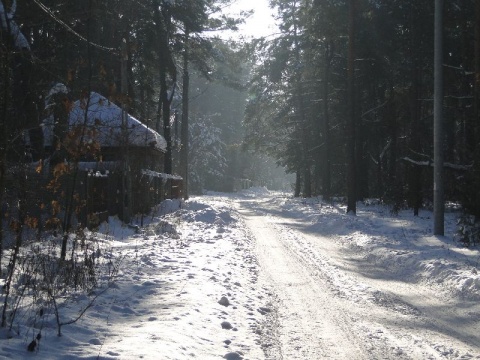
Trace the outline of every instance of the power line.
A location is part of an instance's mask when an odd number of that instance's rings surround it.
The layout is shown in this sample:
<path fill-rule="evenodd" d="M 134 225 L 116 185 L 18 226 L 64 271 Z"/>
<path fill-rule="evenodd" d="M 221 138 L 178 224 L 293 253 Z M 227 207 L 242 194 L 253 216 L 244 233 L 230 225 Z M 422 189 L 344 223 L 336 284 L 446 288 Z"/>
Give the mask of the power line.
<path fill-rule="evenodd" d="M 37 5 L 55 21 L 62 26 L 69 32 L 81 40 L 91 45 L 92 46 L 105 51 L 111 52 L 116 54 L 120 54 L 119 53 L 118 49 L 106 47 L 92 42 L 90 41 L 80 34 L 73 29 L 67 24 L 59 18 L 46 6 L 38 0 L 33 0 Z"/>

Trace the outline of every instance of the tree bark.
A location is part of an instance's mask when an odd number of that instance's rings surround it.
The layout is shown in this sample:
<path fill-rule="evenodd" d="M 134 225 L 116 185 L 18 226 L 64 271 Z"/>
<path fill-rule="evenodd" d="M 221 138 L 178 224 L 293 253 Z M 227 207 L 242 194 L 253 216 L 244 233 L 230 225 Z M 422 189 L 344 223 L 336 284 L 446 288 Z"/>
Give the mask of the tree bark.
<path fill-rule="evenodd" d="M 189 197 L 188 190 L 188 170 L 189 134 L 189 69 L 189 30 L 187 25 L 185 23 L 185 32 L 183 60 L 183 78 L 182 101 L 182 110 L 181 133 L 181 172 L 183 179 L 183 196 L 186 201 Z"/>
<path fill-rule="evenodd" d="M 304 89 L 302 84 L 301 61 L 298 34 L 297 3 L 294 1 L 293 24 L 294 29 L 293 31 L 295 51 L 295 60 L 296 64 L 295 75 L 295 101 L 299 117 L 299 121 L 302 139 L 300 139 L 300 145 L 302 149 L 302 159 L 304 188 L 303 197 L 312 197 L 311 171 L 309 149 L 309 134 L 307 130 L 307 123 L 304 98 Z"/>
<path fill-rule="evenodd" d="M 159 60 L 159 73 L 160 83 L 159 110 L 163 124 L 163 135 L 167 144 L 164 163 L 164 172 L 168 174 L 172 174 L 172 144 L 170 119 L 171 111 L 170 106 L 173 98 L 176 80 L 176 68 L 172 57 L 172 53 L 169 46 L 170 18 L 170 5 L 164 2 L 161 6 L 157 0 L 152 4 L 154 5 L 155 19 L 157 27 L 157 34 L 159 38 L 158 43 L 159 45 L 157 49 Z M 167 74 L 172 75 L 172 91 L 170 97 L 168 93 Z M 159 131 L 159 125 L 157 122 L 157 131 Z M 160 7 L 162 10 L 160 13 Z"/>
<path fill-rule="evenodd" d="M 167 84 L 166 77 L 166 72 L 163 68 L 160 73 L 160 87 L 161 97 L 160 95 L 162 109 L 163 135 L 166 141 L 167 146 L 165 155 L 164 166 L 164 172 L 168 174 L 172 174 L 172 144 L 171 137 L 170 114 L 170 102 L 168 96 Z"/>
<path fill-rule="evenodd" d="M 9 66 L 10 58 L 8 48 L 1 44 L 2 50 L 0 53 L 0 65 L 2 73 L 2 80 L 3 86 L 0 90 L 1 107 L 0 112 L 3 120 L 0 123 L 0 206 L 3 206 L 3 200 L 5 192 L 5 186 L 7 142 L 7 123 L 10 123 L 8 107 L 10 106 L 9 102 L 10 94 L 10 75 Z M 0 269 L 3 256 L 3 209 L 2 211 L 2 217 L 0 217 Z"/>
<path fill-rule="evenodd" d="M 411 39 L 411 48 L 412 67 L 411 71 L 412 81 L 410 92 L 410 116 L 412 123 L 412 131 L 410 145 L 414 152 L 418 153 L 422 153 L 421 145 L 422 143 L 422 128 L 423 128 L 419 114 L 418 100 L 420 96 L 420 83 L 421 79 L 420 68 L 417 53 L 419 47 L 418 38 L 418 26 L 417 11 L 411 11 L 410 15 Z M 418 216 L 422 201 L 421 190 L 421 185 L 422 169 L 417 166 L 411 166 L 409 169 L 409 180 L 410 206 L 413 206 L 414 212 L 414 216 Z"/>
<path fill-rule="evenodd" d="M 331 195 L 331 149 L 330 130 L 329 107 L 329 78 L 331 61 L 333 56 L 333 42 L 326 43 L 325 56 L 324 83 L 324 89 L 323 118 L 323 132 L 324 142 L 323 165 L 323 174 L 322 183 L 323 197 L 325 200 L 329 200 Z"/>
<path fill-rule="evenodd" d="M 296 174 L 295 189 L 294 193 L 294 197 L 298 197 L 300 196 L 301 188 L 301 176 L 300 169 L 297 169 Z"/>
<path fill-rule="evenodd" d="M 473 119 L 474 127 L 473 132 L 475 136 L 474 140 L 480 138 L 480 77 L 480 1 L 476 0 L 475 3 L 475 11 L 474 48 L 474 69 L 475 73 L 474 94 L 474 114 Z"/>
<path fill-rule="evenodd" d="M 444 236 L 444 177 L 443 164 L 444 160 L 443 137 L 443 46 L 443 0 L 435 0 L 435 27 L 434 50 L 434 235 Z"/>
<path fill-rule="evenodd" d="M 348 61 L 348 104 L 349 110 L 347 128 L 347 162 L 347 213 L 356 214 L 356 143 L 356 122 L 355 99 L 355 87 L 354 78 L 355 74 L 354 70 L 355 62 L 355 26 L 356 0 L 350 0 L 349 15 L 349 38 Z"/>

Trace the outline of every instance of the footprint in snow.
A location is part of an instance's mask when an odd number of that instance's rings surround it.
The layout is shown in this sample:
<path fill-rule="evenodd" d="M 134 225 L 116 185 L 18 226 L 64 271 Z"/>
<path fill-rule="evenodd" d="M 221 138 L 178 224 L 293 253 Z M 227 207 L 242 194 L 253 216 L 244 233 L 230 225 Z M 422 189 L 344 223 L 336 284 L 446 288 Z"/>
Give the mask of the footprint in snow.
<path fill-rule="evenodd" d="M 127 306 L 122 307 L 117 305 L 113 305 L 110 309 L 116 312 L 123 313 L 123 315 L 136 314 L 136 312 Z"/>
<path fill-rule="evenodd" d="M 107 354 L 111 356 L 120 356 L 120 353 L 112 351 L 108 351 Z"/>
<path fill-rule="evenodd" d="M 221 325 L 222 329 L 224 329 L 229 330 L 233 328 L 233 327 L 230 322 L 226 321 L 222 322 Z"/>
<path fill-rule="evenodd" d="M 94 339 L 90 339 L 89 342 L 90 344 L 95 345 L 102 345 L 102 341 L 101 343 L 100 339 L 96 338 L 92 338 Z"/>
<path fill-rule="evenodd" d="M 154 286 L 157 284 L 154 282 L 150 281 L 146 281 L 142 283 L 142 286 L 147 286 L 145 287 Z"/>
<path fill-rule="evenodd" d="M 224 296 L 222 296 L 220 300 L 219 299 L 218 303 L 223 306 L 228 307 L 230 304 L 229 299 Z"/>
<path fill-rule="evenodd" d="M 230 352 L 223 356 L 224 359 L 231 360 L 241 360 L 244 358 L 237 352 Z"/>
<path fill-rule="evenodd" d="M 258 312 L 263 315 L 267 315 L 266 314 L 271 312 L 271 309 L 267 307 L 261 307 L 257 309 Z"/>

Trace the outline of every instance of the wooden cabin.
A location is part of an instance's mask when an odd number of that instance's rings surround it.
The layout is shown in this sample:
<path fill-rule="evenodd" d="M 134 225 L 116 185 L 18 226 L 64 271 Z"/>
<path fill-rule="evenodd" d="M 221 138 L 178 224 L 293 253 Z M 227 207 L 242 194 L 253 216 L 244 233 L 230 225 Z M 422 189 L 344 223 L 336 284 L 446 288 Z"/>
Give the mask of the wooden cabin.
<path fill-rule="evenodd" d="M 152 207 L 165 199 L 181 196 L 182 181 L 180 177 L 162 173 L 166 148 L 166 141 L 159 133 L 142 123 L 100 94 L 93 92 L 89 96 L 74 102 L 62 122 L 62 116 L 51 116 L 45 120 L 43 125 L 44 145 L 51 163 L 49 172 L 52 173 L 54 166 L 62 162 L 65 151 L 59 153 L 57 144 L 61 139 L 68 138 L 66 146 L 84 144 L 80 151 L 81 160 L 76 163 L 78 169 L 75 190 L 86 204 L 81 217 L 87 224 L 91 225 L 103 220 L 110 215 L 118 215 L 127 222 L 130 216 L 140 213 L 148 213 Z"/>

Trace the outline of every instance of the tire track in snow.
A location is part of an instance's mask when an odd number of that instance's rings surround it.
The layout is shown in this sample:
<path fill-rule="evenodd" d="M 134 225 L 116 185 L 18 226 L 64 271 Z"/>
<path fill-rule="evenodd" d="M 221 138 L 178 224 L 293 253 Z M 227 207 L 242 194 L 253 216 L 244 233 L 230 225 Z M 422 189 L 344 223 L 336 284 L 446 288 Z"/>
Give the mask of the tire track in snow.
<path fill-rule="evenodd" d="M 342 311 L 341 299 L 330 291 L 327 283 L 327 279 L 314 275 L 305 261 L 289 248 L 281 234 L 267 220 L 266 216 L 260 216 L 244 208 L 239 210 L 245 221 L 256 240 L 256 250 L 259 263 L 264 271 L 265 281 L 272 285 L 279 301 L 277 307 L 280 320 L 279 338 L 282 359 L 345 359 L 349 358 L 362 359 L 377 359 L 402 358 L 398 354 L 393 356 L 388 349 L 377 346 L 372 346 L 363 338 L 357 335 L 355 322 L 359 321 L 351 314 Z"/>
<path fill-rule="evenodd" d="M 414 288 L 409 291 L 425 300 L 426 304 L 417 303 L 411 304 L 382 286 L 377 288 L 380 283 L 364 278 L 360 279 L 341 258 L 330 258 L 332 249 L 317 245 L 323 240 L 331 243 L 330 239 L 304 234 L 298 228 L 296 222 L 280 215 L 264 215 L 268 213 L 276 214 L 270 203 L 264 208 L 265 203 L 242 202 L 240 211 L 257 242 L 257 254 L 261 265 L 266 273 L 266 280 L 272 283 L 279 297 L 279 315 L 282 325 L 280 339 L 284 359 L 322 358 L 381 359 L 470 359 L 474 357 L 462 344 L 439 331 L 444 325 L 429 313 L 428 304 L 437 304 L 434 300 L 417 293 Z M 323 333 L 332 333 L 329 339 L 316 334 Z"/>

